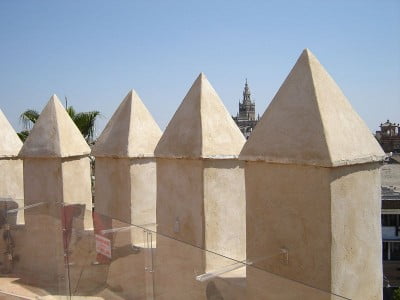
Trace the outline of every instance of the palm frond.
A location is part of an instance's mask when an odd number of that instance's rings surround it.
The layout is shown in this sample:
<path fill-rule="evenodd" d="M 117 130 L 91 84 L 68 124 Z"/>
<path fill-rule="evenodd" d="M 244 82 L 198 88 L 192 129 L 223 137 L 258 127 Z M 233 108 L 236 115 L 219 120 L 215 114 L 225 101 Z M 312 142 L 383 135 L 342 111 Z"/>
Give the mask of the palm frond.
<path fill-rule="evenodd" d="M 20 115 L 20 121 L 22 122 L 24 129 L 29 130 L 31 129 L 39 117 L 39 113 L 35 110 L 31 109 L 29 109 L 25 111 Z"/>
<path fill-rule="evenodd" d="M 66 107 L 66 110 L 69 116 L 73 119 L 75 118 L 76 114 L 76 113 L 75 109 L 71 106 L 70 105 L 67 109 Z"/>
<path fill-rule="evenodd" d="M 77 113 L 73 107 L 69 106 L 66 110 L 68 114 L 74 122 L 82 134 L 85 139 L 89 144 L 93 143 L 95 135 L 95 125 L 97 118 L 101 116 L 100 111 L 95 111 L 83 112 Z M 18 135 L 22 141 L 25 141 L 29 134 L 29 132 L 39 117 L 39 113 L 35 110 L 31 109 L 28 109 L 20 115 L 20 120 L 22 123 L 25 130 L 18 133 Z"/>
<path fill-rule="evenodd" d="M 19 138 L 20 138 L 22 142 L 26 142 L 25 141 L 27 138 L 30 132 L 27 130 L 23 130 L 25 131 L 18 132 L 17 134 Z"/>
<path fill-rule="evenodd" d="M 84 112 L 78 113 L 74 116 L 73 120 L 81 132 L 83 136 L 85 139 L 89 144 L 93 142 L 94 137 L 95 133 L 95 123 L 98 117 L 102 116 L 101 115 L 99 111 L 90 111 L 88 112 Z"/>

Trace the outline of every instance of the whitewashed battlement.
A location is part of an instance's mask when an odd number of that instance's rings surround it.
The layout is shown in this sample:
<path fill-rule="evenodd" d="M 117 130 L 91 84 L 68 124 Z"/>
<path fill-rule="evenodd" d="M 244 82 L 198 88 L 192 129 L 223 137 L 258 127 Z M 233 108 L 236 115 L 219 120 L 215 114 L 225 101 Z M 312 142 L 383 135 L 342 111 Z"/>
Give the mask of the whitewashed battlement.
<path fill-rule="evenodd" d="M 312 53 L 307 48 L 301 55 L 246 142 L 218 95 L 203 73 L 197 77 L 163 134 L 135 90 L 129 91 L 91 150 L 55 95 L 51 97 L 23 146 L 0 110 L 0 197 L 24 198 L 27 206 L 43 201 L 48 205 L 37 211 L 25 213 L 25 233 L 17 237 L 25 242 L 16 243 L 21 259 L 15 266 L 21 273 L 34 270 L 43 280 L 62 275 L 64 261 L 50 261 L 45 248 L 54 243 L 55 254 L 61 254 L 70 241 L 60 238 L 49 238 L 49 232 L 56 236 L 65 222 L 76 222 L 62 219 L 60 208 L 81 216 L 82 230 L 100 232 L 107 222 L 112 229 L 115 220 L 137 225 L 154 224 L 153 230 L 167 239 L 157 239 L 154 265 L 167 264 L 169 272 L 154 268 L 154 275 L 161 287 L 159 293 L 166 299 L 187 299 L 188 291 L 194 300 L 205 296 L 205 285 L 192 286 L 193 270 L 199 273 L 213 272 L 225 264 L 214 256 L 195 251 L 205 249 L 239 261 L 247 260 L 256 267 L 235 275 L 236 279 L 246 281 L 246 299 L 296 299 L 323 299 L 304 287 L 311 287 L 353 299 L 382 299 L 381 235 L 380 228 L 380 162 L 385 155 L 365 124 L 354 110 L 338 86 Z M 92 204 L 89 152 L 96 158 L 95 212 L 102 216 L 92 224 L 91 214 Z M 281 276 L 270 281 L 261 281 L 257 269 Z M 171 251 L 179 257 L 190 256 L 185 262 L 169 261 Z M 141 247 L 137 236 L 131 235 L 132 246 Z M 288 284 L 285 278 L 305 285 Z M 107 262 L 119 270 L 111 258 Z M 43 228 L 52 228 L 45 234 L 41 234 Z M 188 250 L 184 245 L 192 245 L 194 250 Z"/>

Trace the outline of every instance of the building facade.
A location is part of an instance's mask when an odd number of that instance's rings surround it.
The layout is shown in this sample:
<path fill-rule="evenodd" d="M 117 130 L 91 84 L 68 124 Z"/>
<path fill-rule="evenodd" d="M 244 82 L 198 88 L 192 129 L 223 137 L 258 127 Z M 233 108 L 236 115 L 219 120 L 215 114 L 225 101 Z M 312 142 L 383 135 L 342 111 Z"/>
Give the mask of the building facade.
<path fill-rule="evenodd" d="M 386 153 L 392 152 L 396 153 L 400 153 L 400 125 L 395 123 L 393 123 L 388 120 L 384 123 L 380 125 L 380 130 L 376 131 L 376 135 L 375 135 L 378 141 Z"/>
<path fill-rule="evenodd" d="M 381 212 L 382 228 L 382 253 L 384 282 L 384 287 L 396 287 L 400 286 L 399 267 L 400 269 L 400 164 L 393 161 L 394 162 L 385 163 L 381 169 L 382 208 Z"/>
<path fill-rule="evenodd" d="M 233 117 L 233 119 L 247 140 L 257 123 L 259 119 L 259 114 L 256 119 L 255 108 L 255 102 L 251 98 L 251 93 L 246 78 L 245 86 L 243 92 L 243 96 L 242 100 L 239 100 L 239 111 L 236 117 Z"/>

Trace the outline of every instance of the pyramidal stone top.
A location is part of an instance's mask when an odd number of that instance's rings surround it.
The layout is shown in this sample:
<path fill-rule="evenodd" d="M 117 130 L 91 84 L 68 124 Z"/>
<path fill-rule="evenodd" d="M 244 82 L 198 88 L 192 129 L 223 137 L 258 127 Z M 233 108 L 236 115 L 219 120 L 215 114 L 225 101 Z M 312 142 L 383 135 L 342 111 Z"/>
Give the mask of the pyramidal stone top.
<path fill-rule="evenodd" d="M 90 148 L 87 144 L 81 133 L 72 120 L 60 102 L 56 95 L 53 95 L 41 113 L 24 144 L 20 152 L 19 156 L 24 157 L 67 157 L 85 155 L 90 153 Z"/>
<path fill-rule="evenodd" d="M 122 102 L 106 126 L 96 143 L 92 149 L 92 155 L 99 157 L 153 157 L 155 148 L 162 134 L 160 129 L 136 92 L 132 89 Z"/>
<path fill-rule="evenodd" d="M 239 158 L 246 160 L 260 160 L 270 162 L 311 165 L 326 167 L 330 167 L 377 161 L 382 160 L 385 154 L 364 122 L 354 110 L 335 82 L 312 53 L 307 48 L 301 55 L 260 120 L 252 134 L 243 148 Z"/>
<path fill-rule="evenodd" d="M 155 152 L 156 157 L 187 158 L 230 158 L 238 156 L 245 140 L 242 134 L 223 104 L 216 92 L 202 72 L 195 81 L 171 120 L 168 125 L 157 146 Z"/>
<path fill-rule="evenodd" d="M 22 143 L 11 125 L 0 108 L 0 158 L 9 157 L 16 157 L 18 154 L 22 146 Z"/>

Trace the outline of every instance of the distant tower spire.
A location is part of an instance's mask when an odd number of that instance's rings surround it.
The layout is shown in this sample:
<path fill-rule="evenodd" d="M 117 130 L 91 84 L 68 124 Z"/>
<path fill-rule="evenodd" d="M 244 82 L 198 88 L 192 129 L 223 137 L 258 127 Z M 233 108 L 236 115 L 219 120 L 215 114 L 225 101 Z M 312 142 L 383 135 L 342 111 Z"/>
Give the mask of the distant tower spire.
<path fill-rule="evenodd" d="M 251 104 L 252 100 L 251 102 L 251 94 L 248 84 L 247 79 L 246 77 L 245 85 L 243 93 L 243 102 L 241 103 L 245 104 L 249 104 L 247 105 Z"/>
<path fill-rule="evenodd" d="M 239 112 L 236 117 L 232 117 L 246 138 L 248 138 L 250 134 L 255 126 L 258 120 L 255 115 L 255 104 L 253 100 L 252 102 L 250 89 L 249 87 L 247 77 L 245 80 L 245 84 L 243 92 L 243 96 L 242 100 L 239 100 Z"/>

